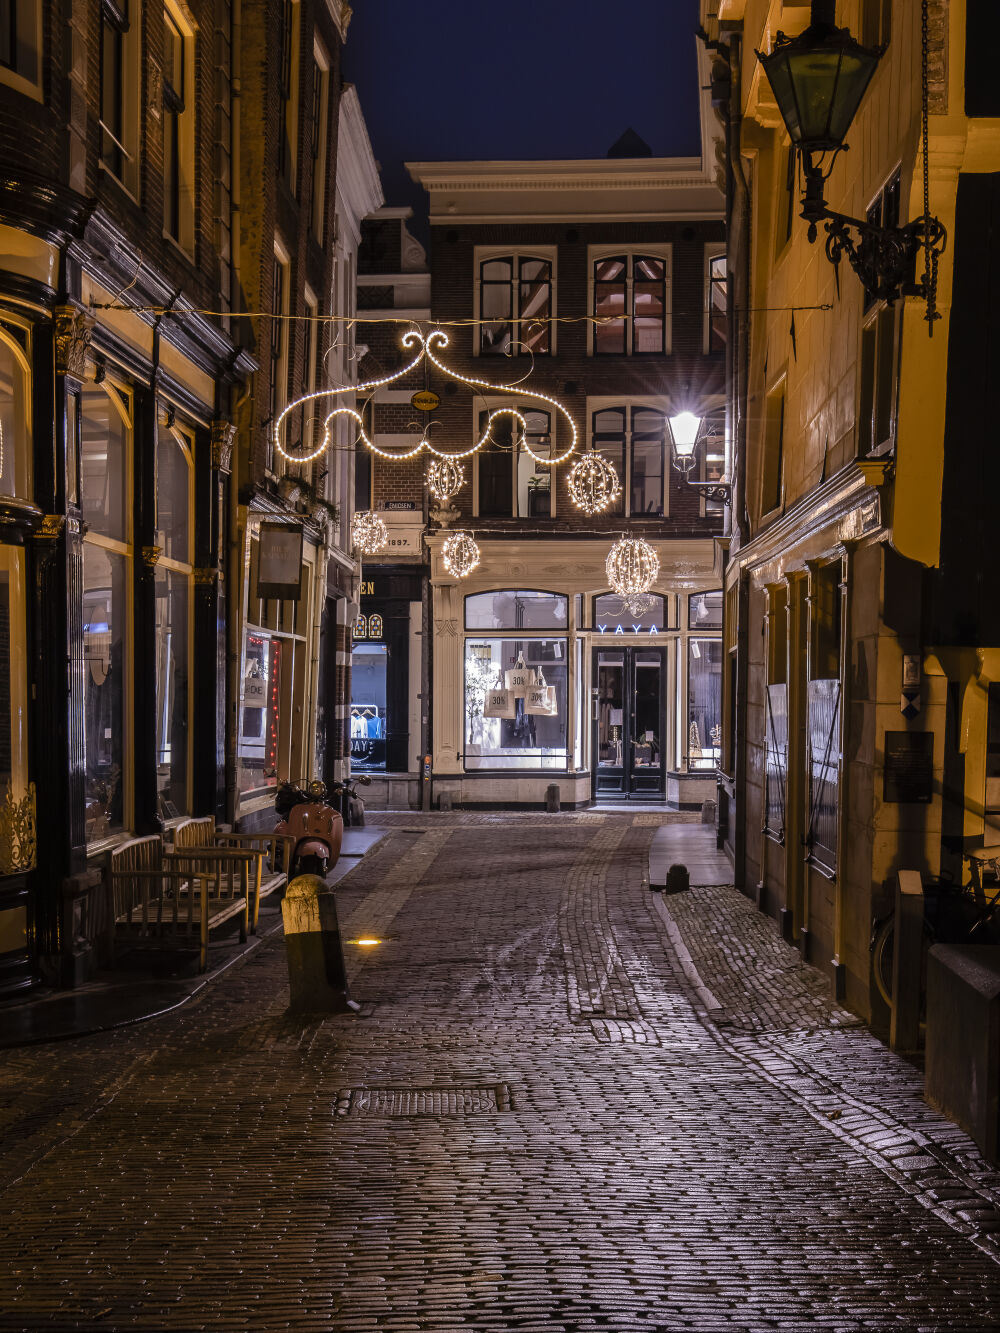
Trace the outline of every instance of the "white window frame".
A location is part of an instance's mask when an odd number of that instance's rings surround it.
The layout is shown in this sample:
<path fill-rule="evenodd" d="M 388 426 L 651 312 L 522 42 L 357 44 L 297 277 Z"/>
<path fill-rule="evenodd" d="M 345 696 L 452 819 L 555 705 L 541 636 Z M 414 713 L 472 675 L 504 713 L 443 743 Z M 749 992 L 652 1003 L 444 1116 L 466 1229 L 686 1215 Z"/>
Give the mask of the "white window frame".
<path fill-rule="evenodd" d="M 171 231 L 168 211 L 167 152 L 163 152 L 164 188 L 164 239 L 176 245 L 191 259 L 195 251 L 195 228 L 196 168 L 195 135 L 197 91 L 195 54 L 196 30 L 186 11 L 171 0 L 164 0 L 164 28 L 167 14 L 181 36 L 185 95 L 182 111 L 173 113 L 164 105 L 163 124 L 164 135 L 168 134 L 170 117 L 176 114 L 178 130 L 178 204 L 177 235 Z"/>
<path fill-rule="evenodd" d="M 36 78 L 33 79 L 5 65 L 0 65 L 0 83 L 28 96 L 39 102 L 43 102 L 42 69 L 43 42 L 42 19 L 42 0 L 14 0 L 16 7 L 18 27 L 19 32 L 23 20 L 25 29 L 32 32 L 32 49 L 34 56 Z"/>
<path fill-rule="evenodd" d="M 622 408 L 626 410 L 627 424 L 625 446 L 625 476 L 619 478 L 622 487 L 624 512 L 616 517 L 659 519 L 659 515 L 632 515 L 630 477 L 632 443 L 631 408 L 645 408 L 663 413 L 666 429 L 664 444 L 662 483 L 663 487 L 663 519 L 668 518 L 670 513 L 670 481 L 669 470 L 672 466 L 671 443 L 669 436 L 669 419 L 671 408 L 670 401 L 662 397 L 635 395 L 600 395 L 587 397 L 585 432 L 587 451 L 593 451 L 595 447 L 593 422 L 595 414 L 602 411 Z"/>
<path fill-rule="evenodd" d="M 549 417 L 550 454 L 557 454 L 557 433 L 556 412 L 544 404 L 514 397 L 494 397 L 478 398 L 472 406 L 472 441 L 478 440 L 482 432 L 479 423 L 479 414 L 484 411 L 491 412 L 501 408 L 515 408 L 521 412 L 544 411 Z M 479 465 L 482 451 L 478 449 L 472 457 L 472 512 L 474 517 L 479 517 Z M 516 511 L 518 498 L 518 452 L 511 449 L 512 486 L 512 511 Z M 557 490 L 557 467 L 550 467 L 550 518 L 556 518 Z M 488 517 L 500 519 L 508 517 L 523 522 L 534 522 L 532 518 L 513 512 L 509 515 L 492 515 Z M 515 429 L 518 423 L 512 422 Z"/>
<path fill-rule="evenodd" d="M 551 276 L 551 302 L 549 320 L 549 352 L 543 355 L 547 359 L 557 354 L 558 280 L 558 247 L 550 245 L 530 246 L 476 246 L 474 250 L 473 273 L 473 297 L 474 319 L 479 321 L 481 309 L 481 265 L 491 260 L 511 259 L 515 266 L 515 272 L 520 261 L 524 259 L 536 259 L 549 263 Z M 473 327 L 473 356 L 484 355 L 486 360 L 501 358 L 490 353 L 482 354 L 481 349 L 480 329 L 477 322 Z M 512 324 L 522 323 L 518 314 L 512 317 Z M 516 289 L 519 280 L 515 275 L 512 280 Z M 528 356 L 524 352 L 517 351 L 514 356 Z"/>
<path fill-rule="evenodd" d="M 588 335 L 587 354 L 602 359 L 611 359 L 613 355 L 636 357 L 643 359 L 672 354 L 672 295 L 673 289 L 672 244 L 637 244 L 625 245 L 603 244 L 588 246 L 587 295 L 587 313 L 593 318 L 595 311 L 595 291 L 594 268 L 596 262 L 603 258 L 623 256 L 628 260 L 627 289 L 630 298 L 633 288 L 633 268 L 635 256 L 645 256 L 664 260 L 665 287 L 664 298 L 664 351 L 646 353 L 634 351 L 634 319 L 631 313 L 626 323 L 626 351 L 617 354 L 595 353 L 595 324 L 588 320 Z"/>
<path fill-rule="evenodd" d="M 703 352 L 707 355 L 712 353 L 711 342 L 712 312 L 712 261 L 727 254 L 727 248 L 724 241 L 705 243 L 703 293 L 704 305 L 703 336 Z"/>

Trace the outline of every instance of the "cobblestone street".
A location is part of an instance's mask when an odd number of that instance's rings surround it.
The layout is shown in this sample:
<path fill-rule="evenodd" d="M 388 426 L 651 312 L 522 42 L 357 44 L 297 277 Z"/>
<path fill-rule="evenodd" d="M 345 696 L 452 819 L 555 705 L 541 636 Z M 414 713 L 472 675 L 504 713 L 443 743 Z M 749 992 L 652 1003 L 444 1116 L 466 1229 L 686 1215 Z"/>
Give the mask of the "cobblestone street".
<path fill-rule="evenodd" d="M 830 1001 L 827 989 L 745 899 L 723 887 L 660 898 L 645 883 L 649 840 L 670 815 L 374 815 L 390 834 L 337 888 L 344 938 L 378 937 L 379 946 L 345 945 L 360 1016 L 300 1019 L 287 1016 L 287 968 L 279 933 L 174 1015 L 102 1035 L 0 1054 L 1 1126 L 0 1329 L 492 1331 L 994 1329 L 1000 1316 L 1000 1182 L 964 1135 L 920 1100 L 921 1076 Z"/>

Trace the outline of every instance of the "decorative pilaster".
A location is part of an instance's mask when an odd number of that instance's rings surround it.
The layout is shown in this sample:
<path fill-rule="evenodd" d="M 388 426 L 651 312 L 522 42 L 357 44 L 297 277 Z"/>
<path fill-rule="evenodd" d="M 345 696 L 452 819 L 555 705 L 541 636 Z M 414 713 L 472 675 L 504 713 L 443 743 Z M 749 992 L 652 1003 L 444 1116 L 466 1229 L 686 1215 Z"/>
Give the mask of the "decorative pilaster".
<path fill-rule="evenodd" d="M 232 456 L 236 434 L 236 426 L 224 420 L 218 420 L 212 423 L 211 432 L 211 452 L 213 469 L 220 473 L 228 476 L 232 469 Z"/>
<path fill-rule="evenodd" d="M 73 305 L 63 305 L 54 309 L 55 366 L 57 375 L 66 376 L 81 382 L 86 378 L 86 358 L 92 335 L 93 317 L 85 310 Z"/>

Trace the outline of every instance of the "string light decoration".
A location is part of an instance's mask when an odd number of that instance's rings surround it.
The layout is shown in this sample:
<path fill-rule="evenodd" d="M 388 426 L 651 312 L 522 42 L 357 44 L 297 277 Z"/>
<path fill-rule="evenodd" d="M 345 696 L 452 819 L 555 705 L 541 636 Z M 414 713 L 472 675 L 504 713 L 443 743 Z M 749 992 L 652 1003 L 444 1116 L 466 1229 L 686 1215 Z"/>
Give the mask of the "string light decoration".
<path fill-rule="evenodd" d="M 606 571 L 610 587 L 621 597 L 626 604 L 650 590 L 658 575 L 660 566 L 659 558 L 650 543 L 641 538 L 623 535 L 612 547 L 606 559 Z"/>
<path fill-rule="evenodd" d="M 570 497 L 575 506 L 588 515 L 593 515 L 605 511 L 616 501 L 622 490 L 617 471 L 608 459 L 598 452 L 593 451 L 582 455 L 569 473 L 568 486 Z"/>
<path fill-rule="evenodd" d="M 521 384 L 495 384 L 451 370 L 435 354 L 435 349 L 443 350 L 449 343 L 448 335 L 441 329 L 433 329 L 425 336 L 412 328 L 400 339 L 404 349 L 420 348 L 413 359 L 393 374 L 373 380 L 310 392 L 291 401 L 276 417 L 272 429 L 274 447 L 285 460 L 299 464 L 314 460 L 332 446 L 332 426 L 341 416 L 353 420 L 357 428 L 356 439 L 373 453 L 388 460 L 403 461 L 415 457 L 425 449 L 439 459 L 455 461 L 471 456 L 492 440 L 493 422 L 500 417 L 511 417 L 520 431 L 513 444 L 514 450 L 523 448 L 539 466 L 556 467 L 574 454 L 578 441 L 578 431 L 570 413 L 557 399 L 540 392 L 523 388 Z M 570 443 L 563 453 L 552 457 L 543 457 L 535 453 L 528 442 L 527 422 L 521 412 L 512 407 L 497 408 L 489 413 L 483 435 L 469 449 L 455 453 L 438 449 L 430 440 L 426 431 L 416 445 L 409 449 L 387 450 L 378 448 L 366 433 L 362 416 L 352 407 L 336 406 L 326 415 L 319 444 L 312 450 L 289 452 L 284 439 L 284 426 L 289 414 L 305 404 L 345 394 L 364 395 L 405 378 L 424 361 L 430 362 L 445 376 L 470 388 L 496 394 L 516 394 L 520 400 L 530 399 L 549 405 L 564 418 L 570 432 Z"/>
<path fill-rule="evenodd" d="M 363 555 L 373 555 L 384 549 L 388 545 L 389 535 L 384 521 L 373 511 L 356 511 L 352 518 L 351 531 L 352 543 L 355 549 Z"/>
<path fill-rule="evenodd" d="M 480 564 L 480 550 L 470 533 L 463 531 L 457 531 L 449 536 L 442 546 L 442 559 L 448 573 L 458 578 L 466 578 Z"/>
<path fill-rule="evenodd" d="M 436 459 L 430 462 L 426 476 L 427 485 L 432 495 L 442 503 L 446 503 L 460 491 L 465 479 L 465 470 L 461 464 L 451 459 Z"/>

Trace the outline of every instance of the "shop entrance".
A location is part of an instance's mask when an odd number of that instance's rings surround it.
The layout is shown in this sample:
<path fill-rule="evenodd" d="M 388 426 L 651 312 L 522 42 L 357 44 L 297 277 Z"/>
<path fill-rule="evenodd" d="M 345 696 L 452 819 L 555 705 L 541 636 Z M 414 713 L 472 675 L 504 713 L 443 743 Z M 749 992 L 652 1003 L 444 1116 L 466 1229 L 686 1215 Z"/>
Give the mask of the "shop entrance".
<path fill-rule="evenodd" d="M 613 649 L 601 647 L 594 650 L 594 682 L 596 689 L 596 712 L 593 719 L 594 797 L 658 800 L 665 796 L 666 669 L 665 648 L 623 647 Z"/>

